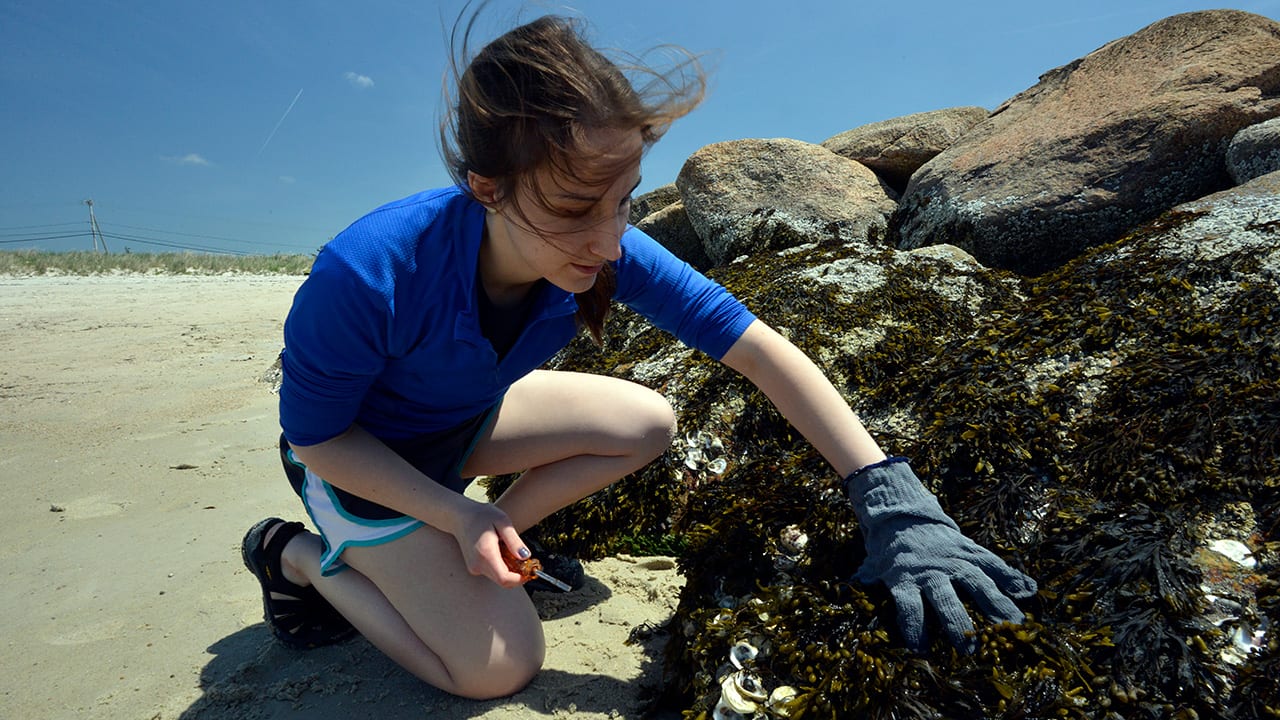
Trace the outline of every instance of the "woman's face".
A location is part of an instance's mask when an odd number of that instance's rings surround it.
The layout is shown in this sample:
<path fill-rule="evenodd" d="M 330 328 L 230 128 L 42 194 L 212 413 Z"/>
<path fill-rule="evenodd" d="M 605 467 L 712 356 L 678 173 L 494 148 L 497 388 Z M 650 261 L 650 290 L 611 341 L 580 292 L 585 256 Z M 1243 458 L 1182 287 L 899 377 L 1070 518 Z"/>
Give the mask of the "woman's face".
<path fill-rule="evenodd" d="M 545 166 L 533 172 L 528 183 L 521 182 L 514 193 L 523 217 L 510 202 L 499 200 L 496 204 L 498 223 L 508 240 L 507 244 L 520 263 L 526 266 L 530 280 L 543 278 L 567 292 L 582 292 L 591 288 L 605 262 L 617 260 L 621 254 L 620 238 L 627 225 L 632 193 L 640 181 L 641 132 L 598 129 L 587 131 L 583 158 L 575 159 L 575 168 L 581 176 L 598 177 L 608 170 L 613 172 L 612 180 L 594 184 L 587 184 L 566 176 L 552 167 Z M 529 183 L 535 184 L 542 198 L 536 196 Z"/>

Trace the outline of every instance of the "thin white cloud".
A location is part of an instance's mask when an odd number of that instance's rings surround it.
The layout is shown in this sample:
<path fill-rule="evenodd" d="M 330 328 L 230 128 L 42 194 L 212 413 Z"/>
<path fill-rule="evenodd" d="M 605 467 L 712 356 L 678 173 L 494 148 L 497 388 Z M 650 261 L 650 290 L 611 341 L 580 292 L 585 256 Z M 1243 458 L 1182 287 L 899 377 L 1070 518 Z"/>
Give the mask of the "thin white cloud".
<path fill-rule="evenodd" d="M 355 72 L 349 71 L 342 76 L 355 87 L 362 89 L 367 89 L 373 87 L 374 83 L 373 79 L 365 75 L 359 74 Z"/>
<path fill-rule="evenodd" d="M 288 175 L 282 175 L 278 178 L 280 183 L 287 185 L 291 185 L 296 182 L 296 178 L 292 176 Z"/>
<path fill-rule="evenodd" d="M 165 161 L 181 165 L 198 166 L 210 166 L 213 164 L 198 153 L 189 153 L 183 156 L 162 156 Z"/>

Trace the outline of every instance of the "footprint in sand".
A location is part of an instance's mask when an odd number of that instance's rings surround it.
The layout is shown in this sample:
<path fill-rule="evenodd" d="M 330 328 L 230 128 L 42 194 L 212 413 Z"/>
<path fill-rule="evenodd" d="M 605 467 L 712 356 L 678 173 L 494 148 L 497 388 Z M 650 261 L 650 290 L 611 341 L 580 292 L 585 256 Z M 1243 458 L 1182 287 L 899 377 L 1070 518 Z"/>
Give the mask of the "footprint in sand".
<path fill-rule="evenodd" d="M 121 512 L 131 503 L 120 501 L 111 500 L 103 496 L 99 495 L 81 498 L 63 503 L 53 503 L 50 508 L 52 512 L 58 513 L 64 517 L 77 520 L 110 516 Z"/>

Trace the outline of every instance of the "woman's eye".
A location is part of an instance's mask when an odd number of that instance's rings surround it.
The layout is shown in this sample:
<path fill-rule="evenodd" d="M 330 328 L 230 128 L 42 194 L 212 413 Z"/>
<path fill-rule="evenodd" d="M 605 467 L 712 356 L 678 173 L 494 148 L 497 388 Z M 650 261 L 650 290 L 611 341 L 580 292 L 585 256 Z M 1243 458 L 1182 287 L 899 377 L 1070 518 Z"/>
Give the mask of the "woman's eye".
<path fill-rule="evenodd" d="M 553 213 L 562 218 L 574 219 L 583 217 L 589 214 L 593 206 L 588 205 L 581 207 L 560 207 Z"/>

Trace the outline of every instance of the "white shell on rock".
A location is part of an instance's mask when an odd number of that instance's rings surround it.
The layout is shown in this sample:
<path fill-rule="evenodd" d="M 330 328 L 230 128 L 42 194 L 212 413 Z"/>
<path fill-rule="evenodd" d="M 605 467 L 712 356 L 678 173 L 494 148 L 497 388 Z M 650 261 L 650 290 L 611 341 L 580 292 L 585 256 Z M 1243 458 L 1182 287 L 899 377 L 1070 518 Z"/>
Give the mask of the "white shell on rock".
<path fill-rule="evenodd" d="M 723 457 L 724 447 L 723 442 L 718 438 L 704 431 L 687 432 L 684 438 L 683 463 L 690 470 L 696 473 L 706 472 L 717 475 L 721 474 L 727 469 L 728 459 Z"/>
<path fill-rule="evenodd" d="M 797 697 L 798 693 L 794 687 L 783 685 L 775 688 L 770 695 L 767 704 L 768 711 L 775 717 L 786 718 L 790 717 L 791 709 L 787 706 Z"/>
<path fill-rule="evenodd" d="M 802 531 L 798 525 L 789 525 L 781 531 L 779 542 L 780 548 L 789 555 L 798 555 L 806 548 L 808 541 L 807 535 Z"/>
<path fill-rule="evenodd" d="M 743 663 L 754 659 L 758 654 L 758 649 L 747 641 L 740 641 L 731 648 L 729 655 L 730 662 L 738 669 L 743 668 Z"/>
<path fill-rule="evenodd" d="M 1255 568 L 1257 563 L 1249 547 L 1243 543 L 1236 540 L 1225 539 L 1213 540 L 1208 545 L 1209 549 L 1230 559 L 1246 568 Z"/>
<path fill-rule="evenodd" d="M 745 715 L 753 713 L 759 709 L 759 705 L 767 699 L 759 677 L 753 673 L 744 670 L 740 670 L 726 676 L 721 683 L 721 701 L 735 711 Z"/>
<path fill-rule="evenodd" d="M 712 715 L 713 720 L 739 720 L 745 716 L 726 704 L 722 698 L 717 704 L 714 709 Z"/>

